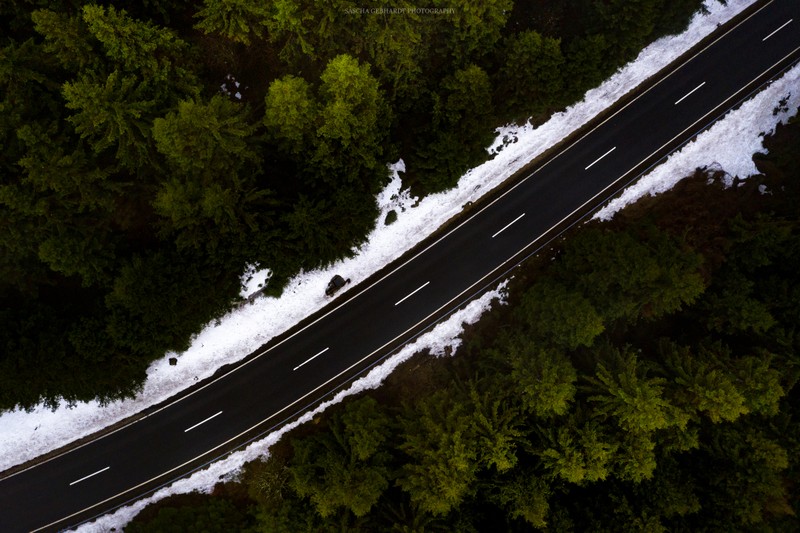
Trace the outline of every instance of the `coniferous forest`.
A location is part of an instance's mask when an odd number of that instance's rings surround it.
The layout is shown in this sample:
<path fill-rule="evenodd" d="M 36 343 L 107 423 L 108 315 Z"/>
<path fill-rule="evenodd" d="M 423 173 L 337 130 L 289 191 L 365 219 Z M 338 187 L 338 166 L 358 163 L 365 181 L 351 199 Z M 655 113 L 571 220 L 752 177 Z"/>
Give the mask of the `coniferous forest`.
<path fill-rule="evenodd" d="M 406 184 L 421 194 L 451 187 L 464 170 L 483 160 L 493 126 L 509 120 L 539 119 L 575 100 L 659 35 L 682 30 L 701 0 L 469 0 L 431 0 L 428 11 L 415 11 L 411 3 L 286 0 L 145 0 L 141 2 L 65 0 L 3 0 L 0 11 L 0 409 L 100 399 L 106 401 L 134 394 L 142 384 L 148 364 L 168 351 L 186 349 L 193 334 L 236 302 L 244 265 L 255 264 L 273 271 L 267 291 L 276 295 L 291 275 L 347 255 L 376 223 L 375 196 L 387 179 L 386 163 L 403 157 L 407 168 Z M 369 13 L 360 8 L 389 7 L 403 12 Z"/>
<path fill-rule="evenodd" d="M 248 464 L 237 482 L 219 483 L 211 495 L 185 494 L 153 504 L 126 526 L 126 532 L 228 531 L 261 532 L 329 531 L 598 532 L 794 532 L 800 530 L 800 434 L 798 381 L 800 374 L 800 120 L 795 119 L 766 142 L 769 153 L 755 159 L 762 175 L 724 189 L 720 176 L 699 171 L 669 192 L 626 208 L 612 222 L 583 225 L 519 270 L 510 284 L 507 305 L 496 306 L 464 334 L 464 344 L 453 357 L 416 356 L 393 373 L 382 387 L 340 403 L 271 446 L 269 458 Z"/>

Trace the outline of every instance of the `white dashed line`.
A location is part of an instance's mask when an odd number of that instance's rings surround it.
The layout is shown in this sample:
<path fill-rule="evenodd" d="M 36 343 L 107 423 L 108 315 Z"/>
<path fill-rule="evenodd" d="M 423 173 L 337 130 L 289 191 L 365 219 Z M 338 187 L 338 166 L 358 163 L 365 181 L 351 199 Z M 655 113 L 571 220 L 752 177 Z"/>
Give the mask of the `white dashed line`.
<path fill-rule="evenodd" d="M 601 160 L 612 152 L 617 148 L 613 147 L 604 154 L 590 164 L 586 167 L 585 166 L 585 170 L 587 170 Z"/>
<path fill-rule="evenodd" d="M 81 482 L 92 477 L 104 472 L 110 469 L 110 467 L 105 467 L 105 468 L 74 481 L 68 484 L 71 486 Z"/>
<path fill-rule="evenodd" d="M 788 21 L 762 39 L 762 43 L 768 39 L 774 35 L 793 21 L 793 19 L 789 19 Z"/>
<path fill-rule="evenodd" d="M 213 415 L 194 425 L 184 430 L 184 432 L 187 432 L 197 427 L 222 414 L 223 411 L 219 411 L 219 412 Z"/>
<path fill-rule="evenodd" d="M 325 352 L 329 350 L 329 347 L 327 347 L 315 355 L 305 361 L 299 365 L 293 368 L 293 371 L 297 371 L 296 370 Z"/>
<path fill-rule="evenodd" d="M 525 213 L 523 213 L 518 217 L 498 231 L 490 238 L 493 238 L 497 236 L 523 217 L 524 217 Z"/>
<path fill-rule="evenodd" d="M 431 282 L 427 281 L 429 282 L 426 282 L 421 286 L 409 294 L 398 301 L 394 304 L 396 306 L 415 294 L 429 284 Z"/>
<path fill-rule="evenodd" d="M 679 103 L 699 89 L 704 86 L 706 82 L 704 81 L 685 95 L 676 101 L 674 105 L 680 104 Z"/>

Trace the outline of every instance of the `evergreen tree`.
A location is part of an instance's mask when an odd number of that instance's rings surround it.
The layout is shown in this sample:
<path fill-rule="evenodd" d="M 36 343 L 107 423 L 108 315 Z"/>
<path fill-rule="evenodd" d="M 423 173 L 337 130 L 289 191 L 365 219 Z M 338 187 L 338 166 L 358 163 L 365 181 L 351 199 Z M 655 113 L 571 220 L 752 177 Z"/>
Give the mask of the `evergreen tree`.
<path fill-rule="evenodd" d="M 402 430 L 400 449 L 408 456 L 408 460 L 401 468 L 397 485 L 409 494 L 410 499 L 423 511 L 436 515 L 444 515 L 458 507 L 472 491 L 479 467 L 477 446 L 471 417 L 460 402 L 444 390 L 422 399 L 401 418 Z"/>
<path fill-rule="evenodd" d="M 389 485 L 390 474 L 387 464 L 389 456 L 384 444 L 389 435 L 388 418 L 380 410 L 376 402 L 369 397 L 348 404 L 344 413 L 332 419 L 327 433 L 322 433 L 293 442 L 295 456 L 289 467 L 291 485 L 300 496 L 308 497 L 323 518 L 331 516 L 341 508 L 349 510 L 357 517 L 365 516 Z"/>
<path fill-rule="evenodd" d="M 527 325 L 532 336 L 543 343 L 565 349 L 573 350 L 581 346 L 590 347 L 594 340 L 604 329 L 602 318 L 591 303 L 580 293 L 569 289 L 562 284 L 550 279 L 544 279 L 525 292 L 519 305 L 515 311 L 521 323 Z"/>
<path fill-rule="evenodd" d="M 218 33 L 231 40 L 247 45 L 251 43 L 252 38 L 263 38 L 265 22 L 271 14 L 268 8 L 253 0 L 204 0 L 204 7 L 194 15 L 201 20 L 194 27 L 206 33 Z"/>
<path fill-rule="evenodd" d="M 594 403 L 593 411 L 600 420 L 605 420 L 610 417 L 626 432 L 632 434 L 644 434 L 674 426 L 684 428 L 688 422 L 688 415 L 670 403 L 664 394 L 665 379 L 658 377 L 649 377 L 645 363 L 640 362 L 636 354 L 628 347 L 619 350 L 613 347 L 606 347 L 602 361 L 598 362 L 595 376 L 588 378 L 589 401 Z"/>
<path fill-rule="evenodd" d="M 304 79 L 289 75 L 273 81 L 270 85 L 265 100 L 265 110 L 264 123 L 270 133 L 286 152 L 298 156 L 310 148 L 318 114 L 317 104 L 314 97 L 311 93 L 311 87 Z"/>
<path fill-rule="evenodd" d="M 563 71 L 564 59 L 561 50 L 560 40 L 541 36 L 537 31 L 526 31 L 512 36 L 504 46 L 505 52 L 505 62 L 499 74 L 503 89 L 508 93 L 504 95 L 507 108 L 513 112 L 533 114 L 548 109 L 561 101 L 564 79 Z"/>
<path fill-rule="evenodd" d="M 321 75 L 319 123 L 316 142 L 315 166 L 320 169 L 320 179 L 330 180 L 337 176 L 347 182 L 367 181 L 362 185 L 375 193 L 380 182 L 374 179 L 374 172 L 380 165 L 379 158 L 383 152 L 382 141 L 385 134 L 385 124 L 389 123 L 388 110 L 377 81 L 369 72 L 369 65 L 363 65 L 350 55 L 339 55 L 330 61 Z M 362 173 L 362 169 L 369 171 L 366 176 Z"/>

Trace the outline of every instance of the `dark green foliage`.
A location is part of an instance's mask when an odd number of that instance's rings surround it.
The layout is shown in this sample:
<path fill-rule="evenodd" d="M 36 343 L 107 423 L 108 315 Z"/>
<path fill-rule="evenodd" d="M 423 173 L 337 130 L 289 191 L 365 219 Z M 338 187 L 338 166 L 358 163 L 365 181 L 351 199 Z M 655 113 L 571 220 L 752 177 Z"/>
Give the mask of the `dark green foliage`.
<path fill-rule="evenodd" d="M 269 13 L 268 8 L 251 0 L 204 0 L 204 8 L 194 15 L 201 20 L 194 26 L 206 33 L 218 33 L 234 41 L 249 45 L 252 38 L 262 38 Z"/>
<path fill-rule="evenodd" d="M 317 104 L 311 92 L 311 87 L 304 79 L 289 75 L 275 80 L 270 84 L 265 101 L 265 114 L 264 121 L 269 133 L 285 152 L 297 156 L 307 150 L 312 141 L 317 114 Z"/>
<path fill-rule="evenodd" d="M 252 522 L 252 518 L 227 499 L 218 497 L 201 501 L 193 505 L 187 505 L 179 507 L 162 507 L 153 518 L 145 522 L 132 522 L 125 526 L 125 533 L 183 533 L 189 531 L 212 533 L 228 533 L 234 531 L 244 531 Z"/>
<path fill-rule="evenodd" d="M 657 232 L 648 238 L 646 233 L 641 237 L 629 232 L 610 232 L 597 229 L 591 229 L 581 233 L 569 242 L 564 264 L 563 277 L 579 288 L 606 320 L 611 321 L 621 318 L 634 321 L 640 318 L 654 319 L 681 309 L 683 305 L 693 303 L 704 290 L 704 282 L 699 271 L 703 258 L 666 234 Z"/>
<path fill-rule="evenodd" d="M 575 369 L 569 360 L 562 352 L 537 345 L 537 342 L 522 335 L 500 337 L 492 351 L 495 357 L 506 362 L 510 367 L 510 384 L 524 410 L 539 417 L 545 418 L 555 415 L 562 415 L 566 413 L 575 396 L 577 375 Z"/>
<path fill-rule="evenodd" d="M 385 450 L 385 442 L 389 435 L 389 420 L 372 398 L 365 398 L 348 404 L 344 413 L 330 421 L 328 433 L 322 433 L 294 442 L 294 458 L 289 466 L 290 484 L 298 495 L 309 498 L 322 518 L 328 518 L 342 508 L 349 510 L 358 518 L 367 514 L 388 487 L 390 473 L 387 463 L 390 456 Z"/>
<path fill-rule="evenodd" d="M 546 279 L 536 284 L 524 294 L 521 303 L 516 312 L 521 323 L 529 325 L 530 331 L 526 332 L 530 338 L 553 344 L 559 348 L 574 349 L 580 346 L 591 346 L 594 340 L 604 329 L 603 319 L 593 305 L 580 293 L 570 289 L 557 281 Z"/>
<path fill-rule="evenodd" d="M 560 40 L 543 36 L 533 30 L 512 35 L 504 45 L 504 64 L 500 71 L 499 83 L 504 87 L 506 104 L 512 113 L 521 114 L 527 113 L 534 114 L 550 108 L 562 101 L 564 80 L 563 65 L 565 60 L 561 50 Z M 525 68 L 519 67 L 525 64 Z"/>
<path fill-rule="evenodd" d="M 422 400 L 402 418 L 403 427 L 402 431 L 403 439 L 399 447 L 408 457 L 397 481 L 399 487 L 408 492 L 411 499 L 422 511 L 434 515 L 444 515 L 460 505 L 474 491 L 473 486 L 477 479 L 479 450 L 474 434 L 473 417 L 459 399 L 443 391 Z"/>
<path fill-rule="evenodd" d="M 108 326 L 110 333 L 119 346 L 139 356 L 153 358 L 159 355 L 159 349 L 165 345 L 172 345 L 179 349 L 185 349 L 192 334 L 197 332 L 198 325 L 212 318 L 214 312 L 223 310 L 221 302 L 230 301 L 237 292 L 239 280 L 235 277 L 223 277 L 212 268 L 207 268 L 192 254 L 164 250 L 144 257 L 136 256 L 122 266 L 106 299 L 106 305 L 109 311 Z"/>

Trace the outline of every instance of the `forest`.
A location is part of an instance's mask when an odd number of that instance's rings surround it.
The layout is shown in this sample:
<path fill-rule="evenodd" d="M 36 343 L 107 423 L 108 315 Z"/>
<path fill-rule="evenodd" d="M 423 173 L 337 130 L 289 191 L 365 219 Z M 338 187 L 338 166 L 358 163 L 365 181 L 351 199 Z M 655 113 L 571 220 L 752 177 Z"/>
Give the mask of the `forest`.
<path fill-rule="evenodd" d="M 343 401 L 273 445 L 267 458 L 247 464 L 236 482 L 219 483 L 210 495 L 195 493 L 174 496 L 145 508 L 125 529 L 126 533 L 198 530 L 258 532 L 333 531 L 420 531 L 791 532 L 800 530 L 800 419 L 800 356 L 800 121 L 797 117 L 765 142 L 770 154 L 755 158 L 761 175 L 725 188 L 718 172 L 701 170 L 668 192 L 626 208 L 612 221 L 582 225 L 518 270 L 510 284 L 506 305 L 496 306 L 465 332 L 462 347 L 449 358 L 419 354 L 395 371 L 380 388 Z"/>
<path fill-rule="evenodd" d="M 0 409 L 130 397 L 141 389 L 147 366 L 170 350 L 184 350 L 203 325 L 227 312 L 239 299 L 240 277 L 248 264 L 272 270 L 266 293 L 278 295 L 289 278 L 301 270 L 326 265 L 353 252 L 377 221 L 375 195 L 388 180 L 386 164 L 404 158 L 407 185 L 418 195 L 449 188 L 467 168 L 484 160 L 494 126 L 510 121 L 538 120 L 580 97 L 658 36 L 682 30 L 701 0 L 432 0 L 426 12 L 416 12 L 411 2 L 278 0 L 145 0 L 141 2 L 65 0 L 4 0 L 0 5 L 0 351 Z M 364 13 L 354 7 L 404 8 L 402 13 Z"/>

